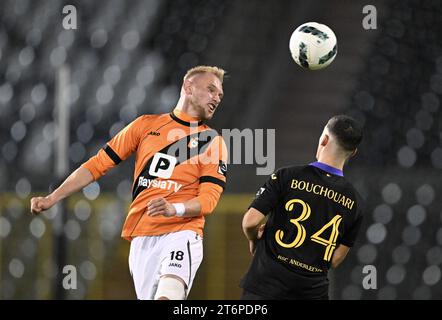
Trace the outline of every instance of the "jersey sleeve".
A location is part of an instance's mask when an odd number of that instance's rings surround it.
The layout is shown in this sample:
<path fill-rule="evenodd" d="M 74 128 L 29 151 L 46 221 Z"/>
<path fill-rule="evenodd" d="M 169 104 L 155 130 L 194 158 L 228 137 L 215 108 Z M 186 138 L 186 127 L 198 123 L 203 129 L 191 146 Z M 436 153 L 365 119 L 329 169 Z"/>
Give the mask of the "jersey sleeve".
<path fill-rule="evenodd" d="M 224 189 L 218 185 L 209 183 L 204 183 L 200 184 L 198 196 L 196 198 L 199 202 L 201 206 L 201 215 L 206 215 L 212 213 L 218 203 L 219 200 Z"/>
<path fill-rule="evenodd" d="M 110 169 L 114 167 L 127 158 L 137 149 L 143 130 L 143 121 L 144 115 L 136 119 L 125 127 L 106 144 L 106 146 L 99 150 L 97 154 L 81 165 L 83 167 L 90 171 L 95 181 L 96 180 L 105 174 Z"/>
<path fill-rule="evenodd" d="M 348 247 L 352 247 L 354 244 L 358 236 L 363 220 L 363 210 L 360 208 L 358 208 L 356 217 L 352 224 L 349 226 L 347 230 L 345 230 L 343 235 L 338 240 L 338 242 Z M 360 200 L 359 205 L 361 205 L 361 201 Z"/>
<path fill-rule="evenodd" d="M 200 168 L 200 184 L 208 183 L 215 184 L 219 186 L 223 189 L 225 188 L 227 173 L 227 158 L 228 160 L 227 148 L 223 139 L 221 136 L 216 136 L 210 144 L 209 148 L 205 151 L 204 156 L 200 158 L 202 163 Z"/>
<path fill-rule="evenodd" d="M 266 215 L 270 213 L 277 205 L 282 195 L 282 188 L 283 180 L 282 170 L 278 170 L 277 172 L 272 174 L 264 184 L 258 191 L 255 198 L 250 205 L 249 208 L 254 208 L 261 212 L 262 214 Z"/>
<path fill-rule="evenodd" d="M 214 138 L 209 147 L 205 152 L 201 166 L 199 182 L 200 184 L 197 198 L 201 205 L 201 214 L 204 215 L 209 214 L 214 210 L 225 187 L 227 178 L 227 161 L 228 157 L 227 148 L 222 137 L 218 135 Z"/>

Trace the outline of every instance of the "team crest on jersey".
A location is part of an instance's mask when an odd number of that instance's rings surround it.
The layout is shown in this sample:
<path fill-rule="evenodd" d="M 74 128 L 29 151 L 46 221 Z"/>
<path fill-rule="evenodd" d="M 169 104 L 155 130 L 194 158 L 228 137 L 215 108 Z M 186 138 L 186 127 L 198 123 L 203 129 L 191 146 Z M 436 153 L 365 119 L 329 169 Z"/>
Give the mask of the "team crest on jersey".
<path fill-rule="evenodd" d="M 188 148 L 191 149 L 198 147 L 199 138 L 197 137 L 195 137 L 191 139 L 190 140 L 188 144 Z"/>
<path fill-rule="evenodd" d="M 226 176 L 227 172 L 227 164 L 225 162 L 221 161 L 219 161 L 219 164 L 218 173 L 223 174 L 221 175 Z"/>

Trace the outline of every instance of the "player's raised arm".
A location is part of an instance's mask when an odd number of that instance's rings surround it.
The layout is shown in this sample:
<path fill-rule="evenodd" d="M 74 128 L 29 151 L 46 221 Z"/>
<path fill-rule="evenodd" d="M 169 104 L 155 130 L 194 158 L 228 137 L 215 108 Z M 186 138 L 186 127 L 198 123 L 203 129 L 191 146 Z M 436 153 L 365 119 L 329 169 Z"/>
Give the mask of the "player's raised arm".
<path fill-rule="evenodd" d="M 60 186 L 49 195 L 45 197 L 33 197 L 31 200 L 31 213 L 35 214 L 39 214 L 43 211 L 49 209 L 59 201 L 65 198 L 78 191 L 89 184 L 94 180 L 92 175 L 86 168 L 80 167 L 72 173 Z"/>
<path fill-rule="evenodd" d="M 35 214 L 39 214 L 43 211 L 49 209 L 59 201 L 80 190 L 95 180 L 101 177 L 110 169 L 117 165 L 135 151 L 139 141 L 143 125 L 143 117 L 139 117 L 128 125 L 109 141 L 104 148 L 100 149 L 98 153 L 83 164 L 76 170 L 53 192 L 49 195 L 44 197 L 35 197 L 31 199 L 31 213 Z"/>

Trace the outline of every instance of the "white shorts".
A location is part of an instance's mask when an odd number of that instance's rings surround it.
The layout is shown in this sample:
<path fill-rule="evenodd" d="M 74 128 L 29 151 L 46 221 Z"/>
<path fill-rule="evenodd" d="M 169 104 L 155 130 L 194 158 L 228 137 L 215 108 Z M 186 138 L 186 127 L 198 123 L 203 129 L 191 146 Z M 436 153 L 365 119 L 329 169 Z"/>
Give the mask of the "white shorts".
<path fill-rule="evenodd" d="M 136 237 L 131 241 L 129 257 L 129 267 L 134 283 L 137 298 L 141 300 L 153 300 L 156 292 L 159 280 L 162 275 L 171 274 L 177 276 L 183 280 L 186 285 L 186 298 L 190 291 L 197 270 L 202 262 L 203 254 L 203 250 L 202 237 L 193 231 L 186 230 L 157 236 L 144 236 Z"/>

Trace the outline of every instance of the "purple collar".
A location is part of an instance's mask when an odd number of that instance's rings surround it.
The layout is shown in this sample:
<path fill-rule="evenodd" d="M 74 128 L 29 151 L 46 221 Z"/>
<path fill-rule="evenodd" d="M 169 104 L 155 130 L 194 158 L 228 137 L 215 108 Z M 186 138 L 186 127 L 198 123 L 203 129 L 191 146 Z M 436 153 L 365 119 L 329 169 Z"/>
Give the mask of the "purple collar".
<path fill-rule="evenodd" d="M 336 168 L 332 167 L 328 165 L 317 161 L 318 162 L 313 162 L 308 165 L 310 165 L 318 168 L 331 174 L 344 177 L 343 172 L 343 171 Z"/>

